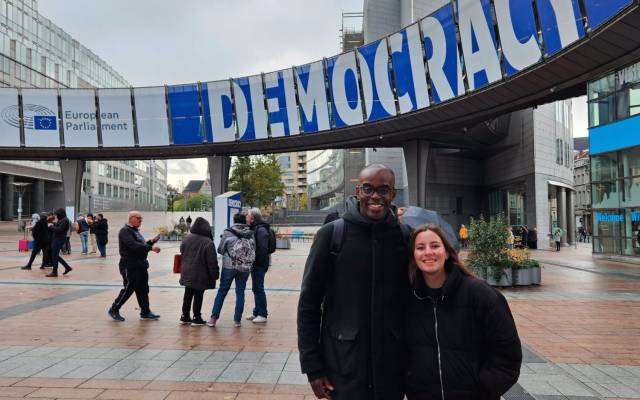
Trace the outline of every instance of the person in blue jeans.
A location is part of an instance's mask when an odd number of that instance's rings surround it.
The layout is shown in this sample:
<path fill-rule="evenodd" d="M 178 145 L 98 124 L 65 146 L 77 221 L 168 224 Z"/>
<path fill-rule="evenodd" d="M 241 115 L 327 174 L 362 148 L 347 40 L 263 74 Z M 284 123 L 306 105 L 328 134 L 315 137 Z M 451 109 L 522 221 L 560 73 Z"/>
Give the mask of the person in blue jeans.
<path fill-rule="evenodd" d="M 253 265 L 255 257 L 255 248 L 254 233 L 247 224 L 247 220 L 245 215 L 241 213 L 234 214 L 234 225 L 224 231 L 217 249 L 217 252 L 223 256 L 222 271 L 220 281 L 220 285 L 214 303 L 210 320 L 206 323 L 209 327 L 215 327 L 218 319 L 225 299 L 233 281 L 235 283 L 236 301 L 234 315 L 234 325 L 240 328 L 242 315 L 244 308 L 246 283 Z"/>
<path fill-rule="evenodd" d="M 265 276 L 270 264 L 269 243 L 269 232 L 270 226 L 262 218 L 261 211 L 257 208 L 251 208 L 248 213 L 247 218 L 247 222 L 254 233 L 256 253 L 255 258 L 251 272 L 252 285 L 252 289 L 254 296 L 255 306 L 251 315 L 246 318 L 254 323 L 266 323 L 268 315 L 266 294 L 264 288 L 264 284 Z"/>
<path fill-rule="evenodd" d="M 89 225 L 83 215 L 78 215 L 77 219 L 78 229 L 78 233 L 80 238 L 81 244 L 81 253 L 85 256 L 88 252 L 89 229 L 90 229 Z"/>

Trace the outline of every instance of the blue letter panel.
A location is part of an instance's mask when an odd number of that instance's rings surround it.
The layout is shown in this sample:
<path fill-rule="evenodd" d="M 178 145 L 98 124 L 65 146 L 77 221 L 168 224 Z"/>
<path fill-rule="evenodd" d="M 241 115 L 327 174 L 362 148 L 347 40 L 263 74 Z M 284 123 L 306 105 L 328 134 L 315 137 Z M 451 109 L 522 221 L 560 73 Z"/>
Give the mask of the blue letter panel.
<path fill-rule="evenodd" d="M 189 144 L 202 144 L 198 89 L 197 84 L 186 84 L 188 85 L 169 86 L 168 89 L 172 131 L 174 144 L 184 145 Z"/>
<path fill-rule="evenodd" d="M 584 2 L 588 19 L 590 30 L 594 30 L 607 20 L 618 13 L 624 8 L 632 4 L 634 0 L 585 0 Z"/>
<path fill-rule="evenodd" d="M 550 57 L 571 43 L 562 43 L 560 33 L 558 27 L 559 22 L 551 2 L 551 0 L 536 0 L 541 27 L 544 41 L 544 45 L 546 52 L 545 56 Z M 582 22 L 582 16 L 579 7 L 578 0 L 570 0 L 572 5 L 573 17 L 578 36 L 576 40 L 584 37 L 585 34 Z"/>

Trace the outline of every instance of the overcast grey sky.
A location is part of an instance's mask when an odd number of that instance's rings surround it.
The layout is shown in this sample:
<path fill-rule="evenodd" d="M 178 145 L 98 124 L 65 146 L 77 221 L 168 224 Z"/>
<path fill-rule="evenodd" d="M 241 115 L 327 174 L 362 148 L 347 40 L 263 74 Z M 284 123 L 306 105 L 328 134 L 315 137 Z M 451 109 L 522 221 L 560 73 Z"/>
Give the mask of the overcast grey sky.
<path fill-rule="evenodd" d="M 63 29 L 109 64 L 134 86 L 149 86 L 214 80 L 251 75 L 302 64 L 339 53 L 341 11 L 362 11 L 364 0 L 183 0 L 178 2 L 166 0 L 38 0 L 39 12 Z M 182 180 L 184 184 L 190 179 L 205 179 L 207 163 L 203 160 L 179 160 L 169 162 L 169 183 L 175 184 Z M 574 101 L 574 130 L 576 136 L 586 136 L 586 107 L 583 101 Z"/>

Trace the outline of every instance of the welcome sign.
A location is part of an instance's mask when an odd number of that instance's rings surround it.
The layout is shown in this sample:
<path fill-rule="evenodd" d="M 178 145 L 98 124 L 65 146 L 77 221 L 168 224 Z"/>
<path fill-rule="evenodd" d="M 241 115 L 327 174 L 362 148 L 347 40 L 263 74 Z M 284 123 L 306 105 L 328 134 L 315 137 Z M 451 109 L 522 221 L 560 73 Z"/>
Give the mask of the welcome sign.
<path fill-rule="evenodd" d="M 633 4 L 635 0 L 456 0 L 398 32 L 352 51 L 319 61 L 274 72 L 213 82 L 149 88 L 121 89 L 117 91 L 76 89 L 72 90 L 21 90 L 22 104 L 18 103 L 14 91 L 0 91 L 0 114 L 5 124 L 12 124 L 20 110 L 24 116 L 19 127 L 24 130 L 24 145 L 28 147 L 59 147 L 61 136 L 66 147 L 109 147 L 187 145 L 258 140 L 327 131 L 385 119 L 427 108 L 484 88 L 520 73 L 574 44 Z M 18 147 L 14 129 L 13 138 L 0 141 L 1 147 Z"/>

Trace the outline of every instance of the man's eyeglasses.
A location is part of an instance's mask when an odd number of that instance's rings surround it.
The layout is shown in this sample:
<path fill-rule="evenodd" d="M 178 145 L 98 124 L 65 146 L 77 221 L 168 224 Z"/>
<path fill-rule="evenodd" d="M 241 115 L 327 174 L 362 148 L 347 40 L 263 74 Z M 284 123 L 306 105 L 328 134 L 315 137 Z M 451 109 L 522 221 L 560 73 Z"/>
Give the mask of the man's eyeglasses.
<path fill-rule="evenodd" d="M 395 188 L 387 186 L 376 187 L 366 184 L 362 185 L 358 185 L 358 187 L 364 195 L 368 196 L 372 196 L 374 193 L 378 193 L 379 196 L 387 196 L 395 190 Z"/>

